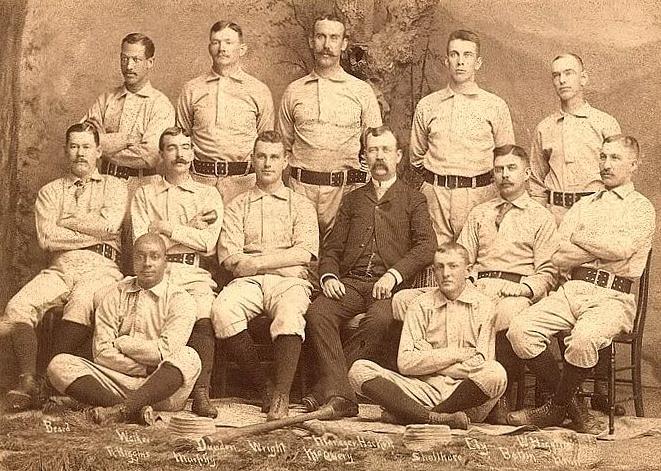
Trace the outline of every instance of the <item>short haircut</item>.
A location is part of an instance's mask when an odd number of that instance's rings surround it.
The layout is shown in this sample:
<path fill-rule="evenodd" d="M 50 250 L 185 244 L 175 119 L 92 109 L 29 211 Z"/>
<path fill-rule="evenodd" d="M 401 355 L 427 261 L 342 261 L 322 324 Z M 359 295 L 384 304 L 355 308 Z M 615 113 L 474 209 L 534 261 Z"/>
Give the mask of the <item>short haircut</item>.
<path fill-rule="evenodd" d="M 92 134 L 94 138 L 95 143 L 97 147 L 100 145 L 100 141 L 99 134 L 95 126 L 88 122 L 84 122 L 82 123 L 77 123 L 72 125 L 66 130 L 65 137 L 65 143 L 69 143 L 69 138 L 72 133 L 88 132 Z"/>
<path fill-rule="evenodd" d="M 278 131 L 272 130 L 268 130 L 260 133 L 255 140 L 254 148 L 255 150 L 258 142 L 274 143 L 278 143 L 282 144 L 284 149 L 284 139 L 282 135 Z"/>
<path fill-rule="evenodd" d="M 315 28 L 317 22 L 325 20 L 342 23 L 344 31 L 343 32 L 343 39 L 349 36 L 346 23 L 343 18 L 336 14 L 331 13 L 327 13 L 319 16 L 314 19 L 312 23 L 312 27 L 310 31 L 311 36 L 314 36 Z"/>
<path fill-rule="evenodd" d="M 511 144 L 507 144 L 507 145 L 496 147 L 493 152 L 494 154 L 494 161 L 496 157 L 503 156 L 511 154 L 519 158 L 526 166 L 530 166 L 530 160 L 528 155 L 526 151 L 522 147 L 515 145 Z"/>
<path fill-rule="evenodd" d="M 382 125 L 377 127 L 369 127 L 362 133 L 361 138 L 361 155 L 366 150 L 367 142 L 367 137 L 372 136 L 378 137 L 386 133 L 391 133 L 395 138 L 397 149 L 399 149 L 399 140 L 397 136 L 394 132 L 388 125 Z"/>
<path fill-rule="evenodd" d="M 162 151 L 164 150 L 164 138 L 167 136 L 176 136 L 182 134 L 187 137 L 190 135 L 183 129 L 177 126 L 172 126 L 174 127 L 169 127 L 164 130 L 161 135 L 159 139 L 159 150 Z"/>
<path fill-rule="evenodd" d="M 142 44 L 145 49 L 145 57 L 148 59 L 153 57 L 155 52 L 155 47 L 153 41 L 147 36 L 141 33 L 130 33 L 122 39 L 122 45 L 126 43 L 129 44 Z"/>
<path fill-rule="evenodd" d="M 243 32 L 241 27 L 236 23 L 230 21 L 220 20 L 215 23 L 211 26 L 210 33 L 210 37 L 214 33 L 226 29 L 230 29 L 236 32 L 240 40 L 243 44 Z"/>
<path fill-rule="evenodd" d="M 640 149 L 638 141 L 634 137 L 626 135 L 620 134 L 615 135 L 604 138 L 603 144 L 612 143 L 619 143 L 633 154 L 634 160 L 639 160 L 640 153 Z"/>
<path fill-rule="evenodd" d="M 574 53 L 568 52 L 569 53 L 564 53 L 560 54 L 553 59 L 552 63 L 562 58 L 566 58 L 569 57 L 573 58 L 578 62 L 580 66 L 582 72 L 584 69 L 584 63 L 581 57 L 578 55 Z"/>
<path fill-rule="evenodd" d="M 147 243 L 155 243 L 159 248 L 164 255 L 167 249 L 165 243 L 163 239 L 160 235 L 156 233 L 149 232 L 142 235 L 136 239 L 133 245 L 135 253 L 135 249 L 140 245 Z"/>
<path fill-rule="evenodd" d="M 446 51 L 450 50 L 449 49 L 450 42 L 457 39 L 472 42 L 476 44 L 476 51 L 478 56 L 480 56 L 481 44 L 479 36 L 474 31 L 460 29 L 452 32 L 448 37 L 446 47 Z"/>
<path fill-rule="evenodd" d="M 455 252 L 460 254 L 467 265 L 471 264 L 470 263 L 469 256 L 467 249 L 462 245 L 456 242 L 448 242 L 440 245 L 437 249 L 434 255 L 438 254 L 453 253 Z"/>

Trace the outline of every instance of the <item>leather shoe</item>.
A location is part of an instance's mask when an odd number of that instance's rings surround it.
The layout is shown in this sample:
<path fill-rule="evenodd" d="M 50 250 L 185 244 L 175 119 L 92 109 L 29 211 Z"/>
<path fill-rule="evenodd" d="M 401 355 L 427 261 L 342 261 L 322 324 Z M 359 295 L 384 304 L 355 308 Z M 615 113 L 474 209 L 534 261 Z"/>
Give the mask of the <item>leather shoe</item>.
<path fill-rule="evenodd" d="M 558 404 L 552 398 L 541 406 L 536 408 L 529 408 L 509 413 L 507 417 L 507 422 L 511 425 L 517 426 L 522 425 L 532 425 L 541 428 L 553 426 L 561 426 L 567 414 L 567 406 Z"/>
<path fill-rule="evenodd" d="M 339 396 L 332 396 L 326 404 L 326 406 L 331 406 L 334 412 L 333 416 L 330 420 L 337 420 L 343 417 L 353 417 L 357 416 L 359 411 L 358 404 L 343 397 Z"/>
<path fill-rule="evenodd" d="M 301 400 L 302 404 L 307 412 L 313 412 L 319 409 L 320 405 L 318 401 L 315 396 L 309 395 L 308 396 L 304 396 Z"/>
<path fill-rule="evenodd" d="M 604 429 L 597 419 L 591 415 L 583 397 L 574 396 L 571 401 L 567 405 L 567 414 L 572 422 L 572 429 L 579 433 L 585 433 L 597 435 L 601 433 Z"/>
<path fill-rule="evenodd" d="M 18 412 L 27 410 L 35 406 L 35 403 L 38 402 L 40 386 L 33 374 L 24 374 L 19 376 L 19 382 L 16 388 L 7 392 L 6 396 L 6 400 L 9 410 L 13 412 Z"/>
<path fill-rule="evenodd" d="M 502 396 L 491 411 L 485 421 L 488 423 L 498 425 L 509 425 L 508 420 L 508 416 L 512 409 L 509 403 L 509 400 L 504 396 Z"/>
<path fill-rule="evenodd" d="M 447 413 L 429 412 L 429 416 L 428 423 L 436 425 L 446 425 L 453 429 L 457 429 L 466 430 L 470 422 L 465 412 L 461 411 L 453 413 Z"/>
<path fill-rule="evenodd" d="M 275 393 L 272 398 L 266 420 L 271 421 L 281 419 L 288 416 L 289 400 L 289 394 Z"/>
<path fill-rule="evenodd" d="M 191 407 L 191 411 L 195 414 L 202 417 L 216 418 L 218 415 L 217 409 L 212 405 L 209 396 L 207 388 L 197 388 L 193 390 L 192 396 L 193 402 Z"/>

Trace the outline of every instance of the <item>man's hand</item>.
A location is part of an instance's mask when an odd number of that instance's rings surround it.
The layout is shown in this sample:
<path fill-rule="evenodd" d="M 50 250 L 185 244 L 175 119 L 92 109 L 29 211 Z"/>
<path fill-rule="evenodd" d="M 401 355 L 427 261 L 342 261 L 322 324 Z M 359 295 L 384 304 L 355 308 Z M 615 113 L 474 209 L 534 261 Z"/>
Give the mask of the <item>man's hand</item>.
<path fill-rule="evenodd" d="M 323 285 L 322 287 L 323 293 L 326 297 L 331 299 L 340 300 L 346 293 L 346 289 L 344 284 L 338 279 L 333 276 L 331 276 L 324 279 Z"/>
<path fill-rule="evenodd" d="M 486 361 L 481 353 L 476 353 L 476 354 L 461 363 L 468 368 L 476 368 L 483 364 Z"/>
<path fill-rule="evenodd" d="M 395 286 L 397 281 L 391 273 L 387 272 L 374 284 L 372 293 L 372 297 L 377 300 L 386 299 L 390 298 L 392 295 L 392 291 Z"/>
<path fill-rule="evenodd" d="M 95 128 L 98 134 L 105 134 L 105 130 L 101 123 L 95 118 L 93 117 L 89 117 L 86 121 L 85 119 L 85 124 L 89 124 Z"/>
<path fill-rule="evenodd" d="M 235 277 L 240 277 L 253 276 L 259 274 L 260 266 L 258 262 L 257 257 L 247 256 L 239 259 L 233 268 L 233 273 Z"/>
<path fill-rule="evenodd" d="M 471 347 L 465 347 L 463 348 L 458 348 L 457 357 L 457 362 L 464 362 L 475 356 L 478 353 L 476 349 Z"/>
<path fill-rule="evenodd" d="M 65 217 L 61 218 L 57 221 L 57 225 L 63 228 L 65 228 L 73 231 L 77 231 L 80 223 L 80 220 L 75 216 L 70 215 Z"/>
<path fill-rule="evenodd" d="M 133 338 L 127 335 L 124 335 L 117 338 L 113 341 L 113 346 L 123 353 L 126 347 L 129 343 L 133 341 Z"/>
<path fill-rule="evenodd" d="M 520 283 L 516 284 L 511 284 L 509 283 L 500 289 L 500 295 L 506 297 L 516 297 L 520 296 L 530 298 L 532 299 L 533 293 L 529 286 Z"/>
<path fill-rule="evenodd" d="M 165 220 L 155 220 L 150 223 L 148 230 L 151 233 L 162 234 L 170 238 L 172 234 L 172 225 L 169 221 Z"/>
<path fill-rule="evenodd" d="M 196 229 L 201 230 L 206 229 L 209 225 L 214 223 L 217 219 L 217 212 L 213 209 L 206 211 L 197 214 L 189 221 L 187 225 Z"/>

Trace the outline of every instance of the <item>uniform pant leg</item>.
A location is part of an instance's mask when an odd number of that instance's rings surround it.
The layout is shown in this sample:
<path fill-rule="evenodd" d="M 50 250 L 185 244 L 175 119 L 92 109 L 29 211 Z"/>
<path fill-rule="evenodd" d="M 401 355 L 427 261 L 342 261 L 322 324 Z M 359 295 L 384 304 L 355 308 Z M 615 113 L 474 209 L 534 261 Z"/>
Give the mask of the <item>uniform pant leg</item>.
<path fill-rule="evenodd" d="M 88 327 L 93 325 L 93 320 L 95 304 L 95 296 L 98 292 L 102 295 L 106 293 L 122 276 L 120 270 L 104 270 L 96 273 L 94 277 L 79 278 L 75 283 L 70 293 L 68 301 L 64 307 L 63 320 L 77 323 Z"/>
<path fill-rule="evenodd" d="M 218 338 L 223 339 L 228 338 L 247 330 L 249 320 L 254 318 L 263 313 L 264 307 L 264 297 L 261 284 L 257 280 L 261 277 L 246 277 L 233 280 L 223 289 L 213 302 L 211 315 L 215 333 Z"/>
<path fill-rule="evenodd" d="M 187 346 L 182 348 L 171 357 L 164 359 L 164 362 L 168 362 L 181 372 L 183 379 L 183 384 L 177 391 L 168 398 L 153 405 L 154 410 L 174 411 L 178 411 L 184 408 L 194 386 L 201 371 L 201 360 L 197 353 L 193 348 Z"/>
<path fill-rule="evenodd" d="M 10 323 L 21 322 L 36 327 L 45 312 L 51 308 L 64 305 L 69 297 L 71 280 L 67 281 L 60 271 L 51 269 L 45 269 L 38 274 L 11 298 L 6 307 L 4 320 Z"/>
<path fill-rule="evenodd" d="M 270 327 L 270 334 L 273 341 L 280 335 L 297 335 L 305 341 L 305 330 L 306 322 L 304 317 L 310 305 L 311 285 L 307 282 L 298 278 L 273 275 L 265 275 L 263 288 L 264 294 L 264 311 L 272 320 Z"/>

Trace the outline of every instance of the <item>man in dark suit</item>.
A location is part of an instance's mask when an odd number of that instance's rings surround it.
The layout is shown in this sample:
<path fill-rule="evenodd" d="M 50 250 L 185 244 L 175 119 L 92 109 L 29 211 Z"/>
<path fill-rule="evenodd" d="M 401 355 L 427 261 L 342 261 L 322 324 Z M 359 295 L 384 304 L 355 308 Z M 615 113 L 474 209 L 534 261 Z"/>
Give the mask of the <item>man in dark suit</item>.
<path fill-rule="evenodd" d="M 307 314 L 308 336 L 317 358 L 320 378 L 314 397 L 304 403 L 309 409 L 313 409 L 322 401 L 332 403 L 338 415 L 355 416 L 358 411 L 356 396 L 347 380 L 347 365 L 360 358 L 375 358 L 394 321 L 391 306 L 391 298 L 394 291 L 408 286 L 417 273 L 431 263 L 437 244 L 423 195 L 396 178 L 396 167 L 402 156 L 395 135 L 387 126 L 367 129 L 363 137 L 363 151 L 372 176 L 372 182 L 346 195 L 339 210 L 335 225 L 325 245 L 319 265 L 320 281 L 323 292 L 311 305 Z M 346 321 L 363 312 L 367 313 L 345 346 L 346 358 L 340 338 L 340 327 Z"/>

